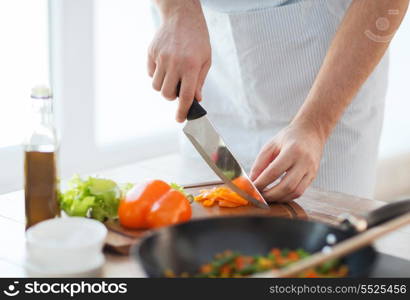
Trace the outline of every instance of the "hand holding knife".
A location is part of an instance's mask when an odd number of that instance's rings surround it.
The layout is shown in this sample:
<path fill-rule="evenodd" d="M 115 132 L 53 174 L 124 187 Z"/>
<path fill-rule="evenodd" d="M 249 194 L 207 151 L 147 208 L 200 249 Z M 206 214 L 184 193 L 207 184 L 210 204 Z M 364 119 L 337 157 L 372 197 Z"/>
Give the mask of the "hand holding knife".
<path fill-rule="evenodd" d="M 265 200 L 249 178 L 242 167 L 228 148 L 223 140 L 206 116 L 207 112 L 199 103 L 195 98 L 187 114 L 187 121 L 183 129 L 183 131 L 198 152 L 209 166 L 224 182 L 226 186 L 253 204 L 258 207 L 267 209 L 269 207 Z M 235 185 L 235 179 L 240 178 L 242 181 L 246 181 L 249 190 L 245 191 Z M 179 84 L 177 90 L 177 96 L 179 93 Z"/>

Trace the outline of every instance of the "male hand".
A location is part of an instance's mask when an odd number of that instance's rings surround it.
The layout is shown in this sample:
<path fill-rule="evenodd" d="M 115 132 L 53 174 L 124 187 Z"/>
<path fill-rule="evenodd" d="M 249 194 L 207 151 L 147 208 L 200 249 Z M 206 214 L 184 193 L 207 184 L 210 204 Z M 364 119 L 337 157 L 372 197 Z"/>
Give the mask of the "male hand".
<path fill-rule="evenodd" d="M 202 100 L 201 90 L 211 64 L 211 50 L 208 31 L 206 23 L 199 0 L 156 0 L 157 4 L 160 9 L 162 16 L 162 24 L 155 36 L 149 48 L 148 55 L 148 73 L 153 79 L 152 85 L 155 90 L 160 91 L 165 98 L 169 100 L 175 100 L 177 96 L 177 86 L 180 82 L 179 102 L 176 117 L 177 122 L 184 122 L 189 109 L 195 96 L 198 101 Z"/>
<path fill-rule="evenodd" d="M 315 178 L 318 170 L 324 145 L 324 141 L 315 129 L 304 125 L 291 124 L 280 132 L 262 148 L 256 159 L 252 168 L 250 177 L 254 182 L 256 187 L 260 190 L 267 201 L 286 202 L 300 197 Z M 280 178 L 280 181 L 273 186 L 267 189 L 267 187 Z"/>

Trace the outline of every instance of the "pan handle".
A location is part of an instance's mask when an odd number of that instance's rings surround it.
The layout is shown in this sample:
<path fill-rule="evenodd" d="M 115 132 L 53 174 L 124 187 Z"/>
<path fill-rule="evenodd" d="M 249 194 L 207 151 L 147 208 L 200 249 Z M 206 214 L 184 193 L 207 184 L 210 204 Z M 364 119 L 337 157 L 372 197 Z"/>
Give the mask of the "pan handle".
<path fill-rule="evenodd" d="M 410 198 L 405 200 L 397 201 L 383 206 L 375 210 L 370 212 L 364 216 L 366 220 L 367 224 L 367 229 L 378 225 L 407 213 L 410 212 Z"/>
<path fill-rule="evenodd" d="M 410 212 L 410 198 L 405 200 L 397 201 L 383 206 L 366 214 L 362 216 L 356 216 L 349 214 L 344 214 L 340 216 L 341 222 L 341 227 L 344 229 L 350 229 L 354 228 L 356 231 L 361 232 L 378 225 Z"/>

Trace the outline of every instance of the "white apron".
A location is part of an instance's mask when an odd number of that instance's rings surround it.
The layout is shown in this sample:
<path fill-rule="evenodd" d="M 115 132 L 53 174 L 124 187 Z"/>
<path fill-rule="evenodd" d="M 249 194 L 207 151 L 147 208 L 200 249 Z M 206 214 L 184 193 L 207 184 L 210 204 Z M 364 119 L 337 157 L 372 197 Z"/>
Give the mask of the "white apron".
<path fill-rule="evenodd" d="M 237 10 L 235 4 L 253 1 L 230 1 L 231 9 L 226 4 L 229 0 L 221 1 L 225 4 L 218 11 L 217 0 L 204 1 L 204 11 L 211 38 L 213 60 L 211 68 L 203 89 L 203 104 L 208 112 L 208 116 L 223 137 L 230 148 L 248 171 L 262 146 L 290 122 L 303 103 L 311 87 L 321 65 L 331 41 L 349 5 L 352 0 L 265 0 L 255 1 L 255 6 Z M 335 128 L 325 147 L 318 175 L 312 186 L 331 191 L 336 191 L 364 197 L 371 197 L 373 193 L 379 139 L 383 120 L 384 102 L 387 83 L 387 74 L 388 60 L 386 55 L 363 86 Z M 183 151 L 184 155 L 195 156 L 195 152 L 186 139 L 182 137 Z"/>

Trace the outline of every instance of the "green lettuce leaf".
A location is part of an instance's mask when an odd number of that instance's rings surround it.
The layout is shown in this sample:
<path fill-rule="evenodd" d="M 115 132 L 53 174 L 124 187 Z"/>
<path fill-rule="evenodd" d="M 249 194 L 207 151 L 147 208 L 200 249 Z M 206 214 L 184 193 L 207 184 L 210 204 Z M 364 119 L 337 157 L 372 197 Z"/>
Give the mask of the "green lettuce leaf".
<path fill-rule="evenodd" d="M 76 175 L 68 182 L 69 189 L 67 191 L 59 193 L 59 200 L 60 208 L 70 216 L 91 217 L 100 221 L 117 218 L 118 214 L 118 207 L 121 196 L 125 195 L 126 190 L 119 187 L 118 184 L 111 180 L 102 178 L 90 177 L 83 179 L 80 176 Z M 126 184 L 125 187 L 129 189 L 133 184 Z"/>

